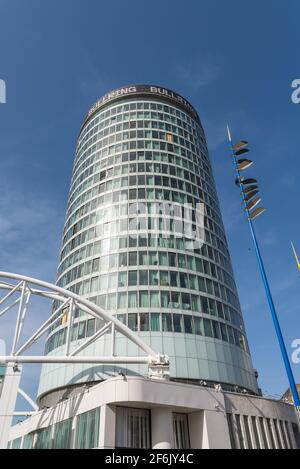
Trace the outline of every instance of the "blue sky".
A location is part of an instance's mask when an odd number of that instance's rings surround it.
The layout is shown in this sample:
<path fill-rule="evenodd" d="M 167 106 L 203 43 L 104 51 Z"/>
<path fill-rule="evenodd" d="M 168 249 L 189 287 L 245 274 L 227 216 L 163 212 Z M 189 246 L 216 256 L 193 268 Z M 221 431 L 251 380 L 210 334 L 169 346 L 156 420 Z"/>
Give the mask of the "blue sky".
<path fill-rule="evenodd" d="M 255 367 L 259 370 L 261 388 L 270 395 L 282 394 L 288 386 L 258 271 L 247 225 L 240 206 L 239 192 L 234 185 L 234 177 L 226 140 L 226 123 L 230 124 L 235 139 L 246 138 L 252 143 L 252 156 L 256 164 L 250 172 L 259 179 L 264 205 L 269 211 L 255 224 L 289 351 L 292 340 L 300 337 L 300 280 L 290 249 L 290 238 L 294 240 L 300 251 L 298 178 L 300 172 L 299 145 L 300 106 L 291 103 L 291 82 L 300 75 L 297 47 L 300 37 L 298 20 L 300 11 L 298 0 L 281 1 L 211 0 L 162 1 L 112 0 L 108 1 L 90 0 L 0 0 L 0 77 L 7 83 L 7 104 L 0 106 L 0 154 L 1 160 L 0 183 L 0 270 L 22 273 L 51 281 L 55 280 L 57 261 L 76 140 L 83 117 L 89 108 L 102 94 L 115 87 L 133 83 L 155 83 L 171 88 L 188 98 L 198 110 L 206 132 L 235 272 Z M 24 387 L 34 395 L 38 374 L 37 368 L 27 369 Z M 296 378 L 300 382 L 300 365 L 294 367 Z"/>

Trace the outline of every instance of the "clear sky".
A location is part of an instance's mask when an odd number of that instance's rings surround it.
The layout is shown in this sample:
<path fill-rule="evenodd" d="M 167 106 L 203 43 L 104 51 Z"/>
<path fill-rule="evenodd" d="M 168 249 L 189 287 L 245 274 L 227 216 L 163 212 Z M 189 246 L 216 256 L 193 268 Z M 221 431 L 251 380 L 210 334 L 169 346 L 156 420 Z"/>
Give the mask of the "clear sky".
<path fill-rule="evenodd" d="M 282 394 L 288 385 L 265 298 L 246 221 L 242 211 L 226 140 L 226 123 L 230 124 L 235 139 L 246 138 L 251 142 L 252 157 L 257 165 L 248 172 L 259 179 L 264 206 L 269 210 L 256 223 L 257 231 L 288 348 L 293 340 L 300 337 L 300 279 L 291 253 L 290 238 L 300 248 L 299 193 L 300 106 L 291 102 L 291 82 L 300 76 L 298 47 L 300 38 L 299 22 L 300 6 L 298 0 L 226 0 L 145 1 L 137 0 L 0 0 L 0 77 L 7 83 L 7 104 L 0 106 L 0 262 L 1 270 L 23 273 L 54 282 L 76 139 L 83 117 L 91 105 L 103 94 L 113 88 L 133 83 L 156 83 L 175 90 L 189 99 L 198 110 L 206 133 L 248 334 L 254 363 L 260 374 L 260 386 L 269 394 Z M 37 368 L 27 369 L 24 388 L 34 395 L 38 374 Z M 300 365 L 294 367 L 296 378 L 300 382 Z"/>

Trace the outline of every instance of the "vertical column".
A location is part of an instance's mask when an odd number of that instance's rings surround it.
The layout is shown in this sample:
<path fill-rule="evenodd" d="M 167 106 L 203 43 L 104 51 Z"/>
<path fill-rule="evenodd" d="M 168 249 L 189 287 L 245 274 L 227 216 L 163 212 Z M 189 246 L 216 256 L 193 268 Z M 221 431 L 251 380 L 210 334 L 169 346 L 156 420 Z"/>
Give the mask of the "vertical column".
<path fill-rule="evenodd" d="M 76 431 L 78 415 L 77 417 L 76 414 L 72 420 L 71 436 L 70 441 L 70 449 L 76 449 Z"/>
<path fill-rule="evenodd" d="M 5 375 L 3 383 L 2 388 L 0 399 L 0 449 L 6 449 L 9 439 L 9 435 L 17 400 L 18 392 L 21 376 L 21 367 L 19 366 L 17 370 L 14 370 L 15 363 L 8 363 L 5 371 Z"/>
<path fill-rule="evenodd" d="M 173 426 L 173 415 L 172 411 L 166 408 L 155 408 L 151 410 L 151 418 L 152 440 L 152 449 L 172 449 L 174 445 Z"/>
<path fill-rule="evenodd" d="M 231 449 L 231 445 L 229 432 L 227 420 L 226 415 L 222 412 L 206 411 L 202 411 L 202 425 L 201 429 L 202 441 L 202 449 Z"/>
<path fill-rule="evenodd" d="M 114 406 L 106 405 L 101 406 L 100 418 L 100 422 L 99 449 L 115 449 L 116 422 L 116 409 Z"/>

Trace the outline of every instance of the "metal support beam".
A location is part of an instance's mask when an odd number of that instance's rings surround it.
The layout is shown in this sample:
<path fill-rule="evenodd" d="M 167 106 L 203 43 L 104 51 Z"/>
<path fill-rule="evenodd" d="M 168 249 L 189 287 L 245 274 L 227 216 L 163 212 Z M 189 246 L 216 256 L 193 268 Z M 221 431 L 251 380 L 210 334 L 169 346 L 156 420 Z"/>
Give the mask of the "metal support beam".
<path fill-rule="evenodd" d="M 0 302 L 4 308 L 0 313 L 0 317 L 9 311 L 13 313 L 13 308 L 18 305 L 18 309 L 10 356 L 0 356 L 0 364 L 7 364 L 6 374 L 4 378 L 0 402 L 0 448 L 6 448 L 9 437 L 9 432 L 13 416 L 32 416 L 37 411 L 37 407 L 33 400 L 20 388 L 21 370 L 20 364 L 27 363 L 32 364 L 36 363 L 45 364 L 49 363 L 58 364 L 89 364 L 93 365 L 102 364 L 144 364 L 148 366 L 149 376 L 154 379 L 169 379 L 169 357 L 157 353 L 134 332 L 112 315 L 93 303 L 72 292 L 46 282 L 15 274 L 0 272 L 0 278 L 7 278 L 16 282 L 15 284 L 0 280 L 0 290 L 7 292 Z M 68 310 L 65 325 L 67 329 L 65 348 L 60 350 L 61 355 L 29 356 L 23 354 L 50 329 L 55 327 L 64 315 L 66 307 Z M 58 306 L 46 321 L 27 339 L 23 345 L 19 344 L 25 319 L 27 315 L 30 301 L 33 297 L 37 297 L 57 302 Z M 78 308 L 88 316 L 103 322 L 103 327 L 92 336 L 81 342 L 79 346 L 71 352 L 72 330 L 75 320 L 74 308 Z M 100 338 L 109 331 L 111 340 L 110 356 L 88 356 L 80 355 L 80 352 L 86 350 L 89 345 Z M 117 333 L 122 335 L 134 344 L 139 350 L 138 356 L 116 356 L 116 337 Z M 32 407 L 34 412 L 15 412 L 18 391 Z M 17 299 L 12 295 L 19 294 Z M 5 306 L 6 301 L 10 304 Z"/>
<path fill-rule="evenodd" d="M 134 364 L 142 364 L 140 363 L 148 364 L 152 363 L 155 365 L 156 361 L 155 357 L 151 357 L 147 356 L 142 357 L 114 356 L 67 356 L 56 356 L 50 355 L 48 356 L 0 356 L 0 363 L 8 363 L 12 362 L 20 364 L 26 363 L 30 364 L 34 364 L 41 363 L 39 364 L 53 363 L 57 364 L 61 363 L 66 364 Z"/>
<path fill-rule="evenodd" d="M 15 361 L 11 362 L 7 362 L 6 371 L 3 383 L 0 399 L 0 449 L 6 449 L 8 444 L 9 438 L 10 426 L 11 428 L 19 388 L 22 368 L 18 366 L 17 368 L 15 365 Z"/>

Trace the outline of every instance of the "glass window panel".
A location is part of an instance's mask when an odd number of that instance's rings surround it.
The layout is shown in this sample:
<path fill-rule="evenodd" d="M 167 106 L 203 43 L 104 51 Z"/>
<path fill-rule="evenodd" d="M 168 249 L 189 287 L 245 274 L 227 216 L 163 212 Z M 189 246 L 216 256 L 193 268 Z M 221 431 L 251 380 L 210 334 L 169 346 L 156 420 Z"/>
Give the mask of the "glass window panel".
<path fill-rule="evenodd" d="M 105 309 L 106 309 L 106 295 L 100 295 L 97 300 L 98 305 L 102 308 Z"/>
<path fill-rule="evenodd" d="M 142 270 L 140 271 L 139 272 L 139 284 L 142 285 L 148 285 L 148 271 L 146 270 Z"/>
<path fill-rule="evenodd" d="M 78 340 L 83 339 L 85 337 L 86 333 L 86 321 L 84 321 L 79 323 L 78 332 Z"/>
<path fill-rule="evenodd" d="M 217 308 L 215 300 L 210 299 L 208 300 L 209 308 L 209 314 L 211 314 L 213 316 L 217 316 Z"/>
<path fill-rule="evenodd" d="M 158 253 L 154 251 L 150 251 L 149 254 L 149 265 L 158 265 Z"/>
<path fill-rule="evenodd" d="M 169 259 L 169 265 L 172 267 L 177 267 L 176 262 L 176 254 L 174 253 L 168 253 Z"/>
<path fill-rule="evenodd" d="M 188 416 L 184 414 L 178 414 L 174 413 L 173 416 L 173 426 L 174 444 L 174 448 L 177 449 L 185 449 L 185 450 L 190 448 L 189 432 L 188 421 Z"/>
<path fill-rule="evenodd" d="M 140 316 L 140 331 L 149 331 L 149 314 L 147 313 L 141 313 Z"/>
<path fill-rule="evenodd" d="M 92 277 L 91 284 L 91 292 L 95 292 L 99 291 L 99 277 L 94 277 L 93 279 Z"/>
<path fill-rule="evenodd" d="M 224 313 L 223 311 L 223 307 L 222 303 L 218 302 L 216 302 L 217 306 L 217 308 L 218 316 L 223 319 L 225 319 Z"/>
<path fill-rule="evenodd" d="M 117 407 L 116 442 L 116 448 L 133 448 L 137 449 L 141 448 L 145 449 L 150 448 L 150 414 L 148 410 Z"/>
<path fill-rule="evenodd" d="M 121 293 L 118 293 L 118 309 L 126 309 L 127 307 L 127 293 L 125 292 Z"/>
<path fill-rule="evenodd" d="M 161 292 L 161 307 L 164 308 L 169 308 L 170 306 L 170 293 L 168 292 L 163 292 L 165 291 Z"/>
<path fill-rule="evenodd" d="M 149 273 L 149 284 L 153 286 L 157 286 L 159 284 L 158 275 L 158 271 L 154 270 L 156 271 L 150 270 Z"/>
<path fill-rule="evenodd" d="M 212 321 L 213 330 L 214 336 L 216 339 L 221 339 L 221 335 L 220 330 L 219 323 L 215 321 Z"/>
<path fill-rule="evenodd" d="M 205 334 L 203 322 L 203 319 L 198 317 L 194 317 L 194 321 L 195 333 L 197 335 L 202 335 L 204 336 Z"/>
<path fill-rule="evenodd" d="M 108 271 L 109 267 L 109 256 L 103 256 L 105 257 L 101 257 L 100 262 L 100 270 L 101 272 L 105 272 Z"/>
<path fill-rule="evenodd" d="M 227 333 L 226 325 L 222 323 L 220 323 L 221 333 L 222 340 L 228 342 L 228 338 Z"/>
<path fill-rule="evenodd" d="M 143 308 L 148 308 L 149 306 L 149 296 L 148 291 L 140 291 L 140 307 Z"/>
<path fill-rule="evenodd" d="M 128 292 L 128 307 L 131 308 L 136 308 L 138 307 L 137 302 L 137 292 Z"/>
<path fill-rule="evenodd" d="M 180 284 L 181 288 L 188 288 L 188 275 L 184 273 L 180 273 Z"/>
<path fill-rule="evenodd" d="M 127 267 L 127 253 L 120 253 L 119 256 L 119 267 Z"/>
<path fill-rule="evenodd" d="M 205 335 L 207 337 L 211 337 L 212 339 L 213 335 L 211 321 L 207 319 L 203 319 Z"/>
<path fill-rule="evenodd" d="M 107 298 L 108 298 L 107 305 L 107 309 L 110 310 L 115 310 L 116 308 L 116 295 L 114 292 L 113 294 L 109 294 Z"/>
<path fill-rule="evenodd" d="M 170 271 L 170 285 L 174 287 L 175 287 L 179 286 L 178 281 L 178 274 L 179 276 L 178 272 L 172 271 Z"/>
<path fill-rule="evenodd" d="M 180 268 L 184 268 L 185 270 L 186 266 L 186 256 L 181 254 L 179 254 L 178 257 L 178 264 Z"/>
<path fill-rule="evenodd" d="M 100 408 L 98 408 L 83 414 L 78 415 L 77 419 L 76 432 L 76 449 L 88 449 L 97 448 L 99 444 L 99 435 L 100 413 Z"/>
<path fill-rule="evenodd" d="M 127 272 L 119 272 L 119 274 L 118 283 L 119 287 L 123 287 L 127 285 Z"/>
<path fill-rule="evenodd" d="M 192 310 L 197 312 L 201 312 L 200 301 L 200 300 L 199 296 L 195 295 L 191 295 L 191 308 Z"/>
<path fill-rule="evenodd" d="M 136 286 L 137 284 L 137 271 L 129 271 L 128 274 L 128 286 Z"/>
<path fill-rule="evenodd" d="M 135 313 L 132 313 L 128 314 L 128 326 L 131 330 L 136 331 L 138 331 L 138 315 Z"/>
<path fill-rule="evenodd" d="M 176 309 L 180 309 L 181 307 L 180 296 L 179 292 L 176 292 L 172 291 L 171 294 L 171 301 L 172 305 L 171 306 Z"/>
<path fill-rule="evenodd" d="M 33 447 L 33 433 L 32 433 L 25 435 L 23 443 L 23 447 L 21 447 L 25 450 L 28 449 L 32 449 Z"/>
<path fill-rule="evenodd" d="M 71 439 L 72 423 L 72 419 L 69 419 L 62 422 L 55 424 L 53 447 L 55 449 L 70 449 Z"/>
<path fill-rule="evenodd" d="M 141 251 L 139 254 L 139 265 L 146 265 L 148 266 L 149 264 L 149 260 L 147 251 Z"/>
<path fill-rule="evenodd" d="M 159 255 L 159 262 L 160 266 L 167 266 L 169 265 L 168 261 L 168 257 L 167 253 L 163 252 L 160 252 Z"/>
<path fill-rule="evenodd" d="M 189 275 L 189 288 L 192 290 L 198 290 L 198 279 L 196 275 Z"/>
<path fill-rule="evenodd" d="M 123 324 L 127 325 L 127 318 L 126 314 L 117 314 L 117 319 Z"/>
<path fill-rule="evenodd" d="M 182 308 L 185 310 L 190 310 L 191 308 L 191 300 L 190 295 L 186 293 L 182 293 Z"/>
<path fill-rule="evenodd" d="M 150 306 L 154 308 L 158 308 L 160 307 L 159 298 L 159 292 L 152 292 L 151 290 L 150 295 Z"/>
<path fill-rule="evenodd" d="M 108 288 L 111 289 L 115 289 L 117 286 L 117 275 L 119 274 L 115 273 L 110 273 L 109 275 Z"/>
<path fill-rule="evenodd" d="M 11 444 L 11 449 L 16 450 L 20 449 L 21 447 L 22 438 L 20 437 L 21 438 L 14 439 Z"/>
<path fill-rule="evenodd" d="M 166 313 L 162 313 L 162 328 L 163 332 L 172 332 L 172 318 L 171 314 Z"/>
<path fill-rule="evenodd" d="M 170 282 L 169 281 L 169 272 L 167 271 L 160 271 L 160 285 L 163 286 L 169 286 Z"/>
<path fill-rule="evenodd" d="M 91 337 L 95 332 L 95 324 L 96 320 L 95 319 L 91 319 L 87 321 L 87 332 L 86 336 L 88 337 Z"/>
<path fill-rule="evenodd" d="M 183 331 L 183 326 L 182 315 L 178 314 L 174 314 L 173 317 L 174 332 L 178 333 L 182 333 Z"/>
<path fill-rule="evenodd" d="M 43 429 L 36 432 L 36 437 L 34 449 L 51 449 L 51 442 L 50 438 L 51 432 L 51 427 L 50 427 Z"/>
<path fill-rule="evenodd" d="M 156 332 L 157 332 L 161 330 L 160 319 L 160 314 L 158 313 L 152 313 L 150 314 L 151 322 L 151 331 Z"/>
<path fill-rule="evenodd" d="M 130 252 L 129 255 L 129 261 L 128 265 L 131 266 L 136 266 L 137 264 L 137 252 Z"/>
<path fill-rule="evenodd" d="M 199 290 L 202 292 L 206 292 L 206 286 L 204 278 L 200 277 L 198 277 Z"/>
<path fill-rule="evenodd" d="M 99 287 L 100 293 L 102 290 L 102 292 L 107 290 L 108 288 L 108 275 L 101 275 L 99 278 Z"/>
<path fill-rule="evenodd" d="M 190 270 L 196 271 L 196 262 L 194 257 L 188 256 L 187 257 L 187 268 Z"/>
<path fill-rule="evenodd" d="M 206 280 L 207 290 L 208 294 L 212 295 L 214 294 L 213 289 L 213 284 L 211 280 L 207 279 Z"/>
<path fill-rule="evenodd" d="M 184 315 L 184 329 L 186 334 L 192 334 L 193 332 L 193 320 L 192 316 L 190 316 Z"/>
<path fill-rule="evenodd" d="M 74 341 L 77 340 L 78 334 L 78 323 L 75 323 L 72 328 L 72 339 L 70 340 Z"/>
<path fill-rule="evenodd" d="M 202 259 L 196 258 L 196 268 L 197 272 L 202 272 L 204 271 L 203 267 L 203 263 Z"/>

